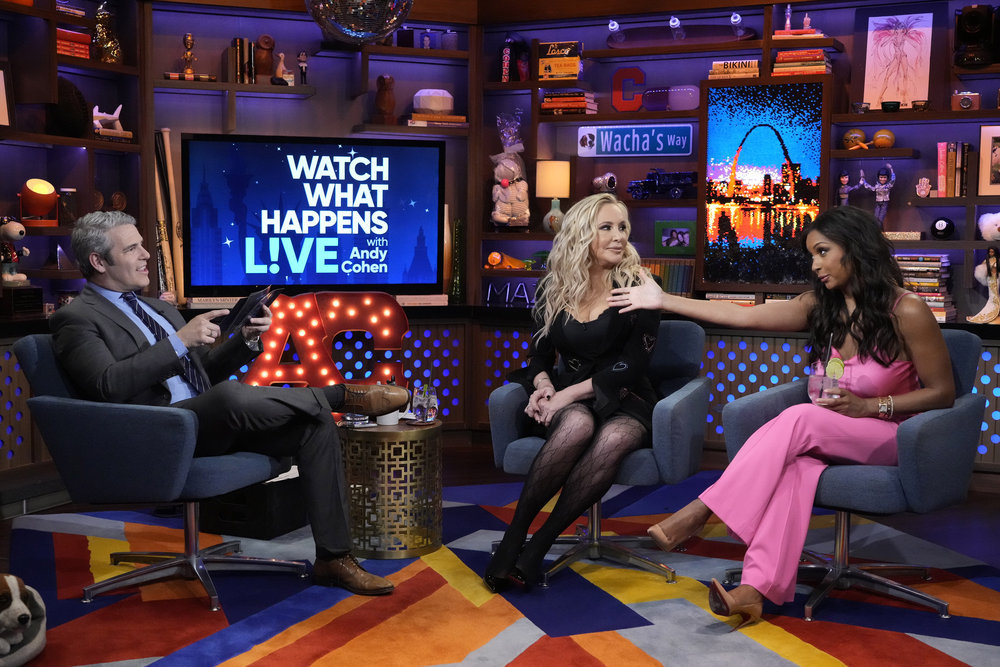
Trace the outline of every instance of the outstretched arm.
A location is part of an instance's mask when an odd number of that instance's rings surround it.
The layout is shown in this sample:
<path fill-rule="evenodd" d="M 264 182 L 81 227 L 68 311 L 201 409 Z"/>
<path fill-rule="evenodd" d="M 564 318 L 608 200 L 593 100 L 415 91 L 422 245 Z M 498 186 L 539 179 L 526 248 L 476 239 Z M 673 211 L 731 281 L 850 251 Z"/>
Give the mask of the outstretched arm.
<path fill-rule="evenodd" d="M 709 323 L 739 328 L 784 331 L 804 330 L 807 325 L 808 314 L 813 307 L 815 298 L 811 292 L 806 292 L 788 301 L 767 303 L 749 307 L 726 302 L 695 299 L 669 294 L 662 291 L 647 272 L 640 286 L 613 289 L 609 304 L 614 307 L 621 307 L 623 313 L 638 309 L 662 310 Z"/>

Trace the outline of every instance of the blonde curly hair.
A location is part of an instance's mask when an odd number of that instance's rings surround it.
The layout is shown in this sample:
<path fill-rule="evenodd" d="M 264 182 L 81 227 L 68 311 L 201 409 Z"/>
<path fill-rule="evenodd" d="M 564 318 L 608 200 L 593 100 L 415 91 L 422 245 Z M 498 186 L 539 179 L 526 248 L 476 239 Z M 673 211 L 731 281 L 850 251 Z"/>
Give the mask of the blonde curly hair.
<path fill-rule="evenodd" d="M 627 207 L 612 193 L 599 193 L 585 198 L 574 205 L 566 212 L 560 229 L 556 235 L 547 262 L 548 272 L 539 282 L 536 292 L 537 296 L 533 315 L 542 324 L 536 335 L 546 336 L 561 311 L 572 312 L 581 305 L 588 291 L 591 267 L 593 260 L 590 247 L 597 233 L 598 213 L 602 206 L 609 204 L 616 207 L 622 214 L 626 225 L 626 234 L 630 235 L 631 227 Z M 642 282 L 642 270 L 639 254 L 631 243 L 626 241 L 622 259 L 607 275 L 607 286 L 632 286 Z"/>

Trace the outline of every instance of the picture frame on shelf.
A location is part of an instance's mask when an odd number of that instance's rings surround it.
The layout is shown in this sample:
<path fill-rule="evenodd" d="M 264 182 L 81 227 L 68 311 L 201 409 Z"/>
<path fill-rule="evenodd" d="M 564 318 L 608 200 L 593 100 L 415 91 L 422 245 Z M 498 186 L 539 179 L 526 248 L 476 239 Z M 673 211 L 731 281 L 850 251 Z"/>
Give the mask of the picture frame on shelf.
<path fill-rule="evenodd" d="M 990 195 L 1000 195 L 1000 125 L 982 125 L 980 129 L 979 156 L 979 175 L 978 192 L 979 196 Z"/>
<path fill-rule="evenodd" d="M 899 109 L 911 109 L 913 100 L 930 100 L 932 108 L 946 108 L 929 82 L 941 80 L 949 62 L 947 12 L 944 3 L 934 3 L 919 6 L 919 11 L 908 5 L 875 6 L 856 9 L 855 15 L 854 50 L 852 61 L 863 65 L 863 77 L 856 71 L 852 77 L 851 101 L 866 103 L 874 110 L 881 109 L 881 103 L 899 101 Z"/>
<path fill-rule="evenodd" d="M 690 256 L 695 254 L 696 237 L 695 232 L 695 221 L 655 221 L 654 230 L 654 255 L 665 255 Z"/>
<path fill-rule="evenodd" d="M 699 174 L 704 174 L 705 204 L 699 211 L 696 262 L 697 289 L 732 291 L 773 291 L 776 285 L 799 286 L 807 281 L 807 267 L 802 258 L 798 236 L 804 226 L 818 215 L 829 194 L 829 115 L 831 91 L 825 76 L 801 76 L 790 82 L 736 82 L 725 80 L 711 82 L 702 89 L 703 109 Z"/>
<path fill-rule="evenodd" d="M 0 126 L 10 127 L 14 127 L 14 106 L 12 90 L 12 84 L 9 61 L 0 61 Z"/>

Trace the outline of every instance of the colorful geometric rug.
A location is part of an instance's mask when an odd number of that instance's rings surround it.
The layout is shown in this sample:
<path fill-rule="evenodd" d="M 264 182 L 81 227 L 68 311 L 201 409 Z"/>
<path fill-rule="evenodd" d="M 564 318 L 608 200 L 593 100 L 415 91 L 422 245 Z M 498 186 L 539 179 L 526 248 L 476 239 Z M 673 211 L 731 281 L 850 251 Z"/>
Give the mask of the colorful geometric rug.
<path fill-rule="evenodd" d="M 764 622 L 735 631 L 707 608 L 706 583 L 742 559 L 743 547 L 713 523 L 681 553 L 643 552 L 677 569 L 679 581 L 671 585 L 655 574 L 584 560 L 552 577 L 550 588 L 492 594 L 480 582 L 492 541 L 500 537 L 520 491 L 520 483 L 445 488 L 443 548 L 416 560 L 365 560 L 365 568 L 390 578 L 398 587 L 392 596 L 360 597 L 283 574 L 214 574 L 224 611 L 212 612 L 197 586 L 185 581 L 151 585 L 129 594 L 100 596 L 91 604 L 80 603 L 80 587 L 128 568 L 107 565 L 111 551 L 180 549 L 180 519 L 161 519 L 144 512 L 32 515 L 14 520 L 10 568 L 43 595 L 48 613 L 48 647 L 30 667 L 109 664 L 125 666 L 345 665 L 406 666 L 449 665 L 812 665 L 1000 665 L 1000 571 L 952 551 L 863 519 L 853 526 L 853 555 L 869 560 L 918 562 L 932 567 L 932 582 L 906 581 L 951 603 L 951 619 L 941 619 L 932 611 L 854 591 L 838 592 L 818 607 L 812 623 L 801 619 L 809 587 L 800 587 L 795 603 L 765 606 Z M 719 475 L 707 471 L 673 487 L 614 487 L 604 502 L 606 532 L 643 535 L 647 526 L 684 505 Z M 313 545 L 308 529 L 302 529 L 270 541 L 243 540 L 245 554 L 311 560 Z M 814 515 L 808 546 L 823 553 L 831 551 L 833 515 Z M 222 538 L 205 534 L 203 546 Z"/>

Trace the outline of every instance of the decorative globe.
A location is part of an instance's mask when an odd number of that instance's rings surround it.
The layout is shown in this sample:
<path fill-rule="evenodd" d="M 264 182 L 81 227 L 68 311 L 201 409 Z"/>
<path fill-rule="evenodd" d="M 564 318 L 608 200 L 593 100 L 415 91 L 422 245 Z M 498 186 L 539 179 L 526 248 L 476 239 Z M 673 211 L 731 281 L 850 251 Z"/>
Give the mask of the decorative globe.
<path fill-rule="evenodd" d="M 394 32 L 408 16 L 413 4 L 412 0 L 305 0 L 306 7 L 313 19 L 320 26 L 325 40 L 336 40 L 356 44 L 375 42 Z"/>
<path fill-rule="evenodd" d="M 854 128 L 848 130 L 843 136 L 843 144 L 845 148 L 850 148 L 858 144 L 862 144 L 866 138 L 865 132 L 859 128 Z"/>
<path fill-rule="evenodd" d="M 894 133 L 888 129 L 880 129 L 875 132 L 872 138 L 872 141 L 875 148 L 882 149 L 886 149 L 890 148 L 894 145 L 895 139 Z"/>

